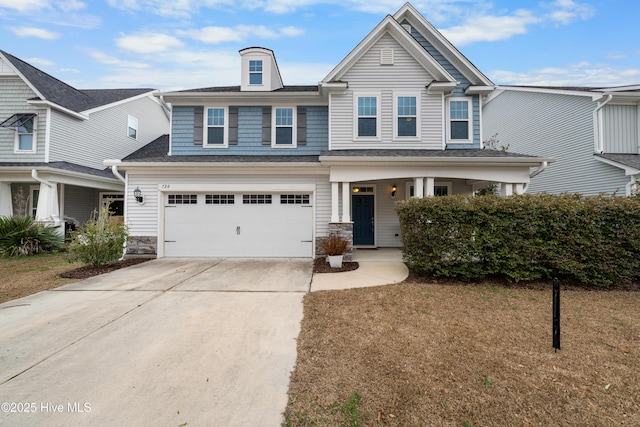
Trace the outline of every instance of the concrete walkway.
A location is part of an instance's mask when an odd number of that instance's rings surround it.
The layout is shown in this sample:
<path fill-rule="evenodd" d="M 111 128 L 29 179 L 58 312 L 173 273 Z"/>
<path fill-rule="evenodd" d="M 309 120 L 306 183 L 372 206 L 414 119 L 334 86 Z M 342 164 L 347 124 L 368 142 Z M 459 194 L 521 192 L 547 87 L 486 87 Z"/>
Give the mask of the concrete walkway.
<path fill-rule="evenodd" d="M 353 256 L 353 261 L 359 262 L 359 268 L 352 271 L 340 273 L 328 273 L 314 274 L 311 284 L 311 291 L 334 290 L 364 287 L 377 286 L 402 282 L 408 277 L 409 272 L 407 267 L 402 261 L 402 250 L 393 248 L 393 249 L 384 248 L 382 249 L 355 249 Z"/>

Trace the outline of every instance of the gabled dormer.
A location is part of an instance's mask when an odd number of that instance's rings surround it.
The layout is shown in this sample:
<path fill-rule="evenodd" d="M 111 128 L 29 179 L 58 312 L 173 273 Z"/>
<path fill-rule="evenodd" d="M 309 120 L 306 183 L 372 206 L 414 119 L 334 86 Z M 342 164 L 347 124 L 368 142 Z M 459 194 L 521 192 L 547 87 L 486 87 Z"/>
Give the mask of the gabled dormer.
<path fill-rule="evenodd" d="M 241 60 L 241 91 L 264 91 L 268 92 L 283 88 L 283 83 L 273 51 L 269 49 L 258 47 L 251 47 L 240 50 Z"/>

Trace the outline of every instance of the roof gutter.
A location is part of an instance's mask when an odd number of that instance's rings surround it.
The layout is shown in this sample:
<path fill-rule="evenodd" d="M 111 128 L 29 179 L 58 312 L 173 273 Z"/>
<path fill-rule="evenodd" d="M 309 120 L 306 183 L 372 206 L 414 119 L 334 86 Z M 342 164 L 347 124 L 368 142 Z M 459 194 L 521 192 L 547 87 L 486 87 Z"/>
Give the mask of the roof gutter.
<path fill-rule="evenodd" d="M 611 93 L 607 93 L 597 100 L 597 105 L 593 113 L 594 126 L 595 146 L 595 151 L 598 153 L 602 153 L 604 150 L 604 133 L 602 115 L 602 109 L 613 99 L 613 95 Z M 601 101 L 601 100 L 606 97 L 605 101 Z"/>
<path fill-rule="evenodd" d="M 116 161 L 111 161 L 115 163 L 111 165 L 111 170 L 112 172 L 116 177 L 117 178 L 126 185 L 127 184 L 126 180 L 123 176 L 119 171 L 118 168 L 118 164 L 115 164 Z M 105 161 L 105 163 L 109 162 L 110 161 Z M 118 161 L 117 161 L 118 163 L 120 162 Z"/>

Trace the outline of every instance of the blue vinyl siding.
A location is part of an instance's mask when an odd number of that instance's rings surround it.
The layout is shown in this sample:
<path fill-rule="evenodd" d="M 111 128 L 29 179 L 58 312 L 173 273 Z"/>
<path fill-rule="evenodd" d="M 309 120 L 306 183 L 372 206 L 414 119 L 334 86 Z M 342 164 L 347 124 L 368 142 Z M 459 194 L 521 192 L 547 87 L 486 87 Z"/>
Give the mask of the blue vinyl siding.
<path fill-rule="evenodd" d="M 307 107 L 307 132 L 306 145 L 300 145 L 296 148 L 273 148 L 269 145 L 262 145 L 262 106 L 238 106 L 238 144 L 221 149 L 204 148 L 193 143 L 194 113 L 194 107 L 176 106 L 173 109 L 172 136 L 172 155 L 319 155 L 321 151 L 328 150 L 328 106 L 313 106 Z"/>
<path fill-rule="evenodd" d="M 426 51 L 448 72 L 460 83 L 452 93 L 452 97 L 462 97 L 466 96 L 464 91 L 471 84 L 465 76 L 461 73 L 430 43 L 412 26 L 411 34 Z M 446 147 L 449 149 L 457 149 L 480 148 L 481 137 L 480 132 L 480 102 L 479 95 L 472 95 L 472 109 L 473 113 L 472 122 L 473 144 L 451 144 Z M 408 23 L 406 21 L 402 23 Z"/>

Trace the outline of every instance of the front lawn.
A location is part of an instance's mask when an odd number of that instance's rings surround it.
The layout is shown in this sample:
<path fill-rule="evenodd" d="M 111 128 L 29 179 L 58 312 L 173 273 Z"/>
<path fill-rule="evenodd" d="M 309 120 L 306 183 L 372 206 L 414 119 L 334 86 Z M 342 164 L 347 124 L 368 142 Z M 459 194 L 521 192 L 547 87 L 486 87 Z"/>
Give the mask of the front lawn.
<path fill-rule="evenodd" d="M 468 427 L 541 425 L 548 426 L 640 426 L 640 292 L 569 289 L 563 289 L 561 297 L 561 350 L 555 353 L 552 347 L 552 320 L 551 289 L 506 287 L 488 283 L 481 285 L 406 282 L 401 284 L 337 291 L 324 291 L 307 294 L 304 301 L 304 317 L 298 343 L 297 365 L 291 377 L 285 426 L 449 426 Z"/>

